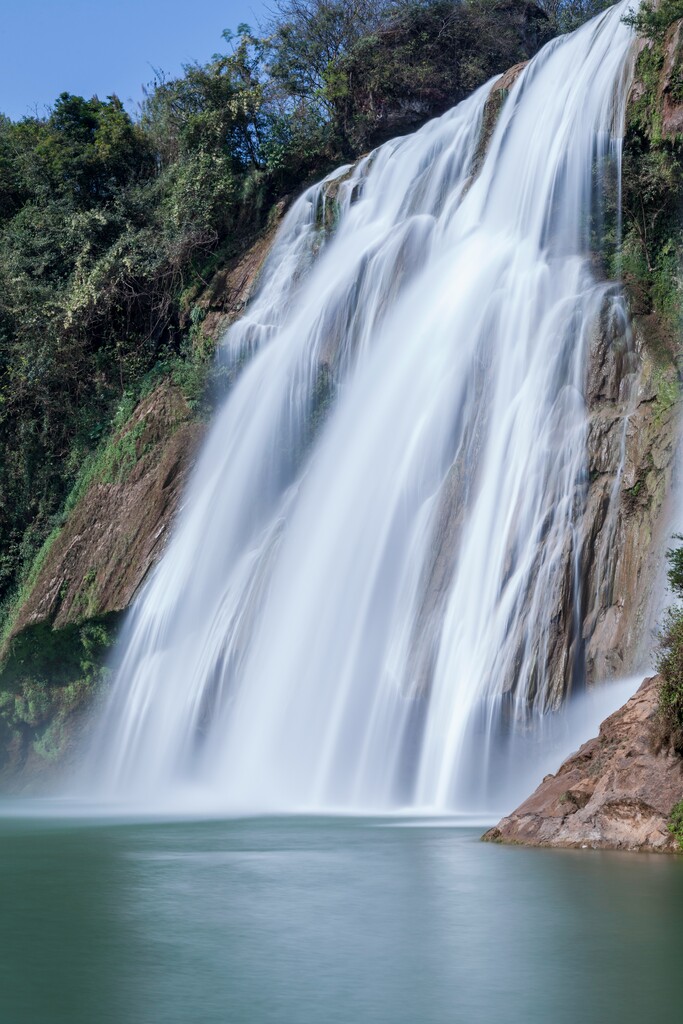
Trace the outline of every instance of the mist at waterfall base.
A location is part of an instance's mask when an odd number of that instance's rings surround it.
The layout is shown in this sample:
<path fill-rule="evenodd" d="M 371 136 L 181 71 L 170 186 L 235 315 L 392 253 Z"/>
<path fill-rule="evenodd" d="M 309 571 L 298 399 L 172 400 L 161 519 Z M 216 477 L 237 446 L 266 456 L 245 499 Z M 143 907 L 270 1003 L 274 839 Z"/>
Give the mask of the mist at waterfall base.
<path fill-rule="evenodd" d="M 203 448 L 168 550 L 127 620 L 110 700 L 101 716 L 81 789 L 100 802 L 135 802 L 153 808 L 205 801 L 226 810 L 375 812 L 407 807 L 427 813 L 480 813 L 508 809 L 561 753 L 595 730 L 594 711 L 613 710 L 636 682 L 594 693 L 558 714 L 562 700 L 583 685 L 582 624 L 600 606 L 601 592 L 581 599 L 581 518 L 587 492 L 585 374 L 591 336 L 602 317 L 628 347 L 628 323 L 618 286 L 596 280 L 588 257 L 607 176 L 618 180 L 632 32 L 620 22 L 628 6 L 623 3 L 575 32 L 552 42 L 522 71 L 508 94 L 484 155 L 480 140 L 489 85 L 412 136 L 388 142 L 352 168 L 343 168 L 295 201 L 278 233 L 251 306 L 222 342 L 221 356 L 237 378 Z M 615 517 L 608 515 L 596 557 L 608 565 Z"/>

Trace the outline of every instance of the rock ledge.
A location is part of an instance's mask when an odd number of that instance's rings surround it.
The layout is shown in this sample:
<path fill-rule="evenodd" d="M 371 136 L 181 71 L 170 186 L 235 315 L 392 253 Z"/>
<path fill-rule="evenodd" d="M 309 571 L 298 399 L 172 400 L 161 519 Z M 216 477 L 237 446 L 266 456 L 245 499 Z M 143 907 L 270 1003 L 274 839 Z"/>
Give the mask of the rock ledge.
<path fill-rule="evenodd" d="M 658 681 L 656 676 L 645 680 L 632 698 L 602 723 L 598 737 L 591 739 L 565 761 L 555 775 L 548 775 L 528 799 L 483 836 L 485 841 L 549 847 L 637 850 L 656 852 L 677 852 L 677 846 L 666 825 L 672 806 L 683 798 L 683 760 L 667 752 L 654 753 L 652 742 L 652 725 L 656 713 Z"/>

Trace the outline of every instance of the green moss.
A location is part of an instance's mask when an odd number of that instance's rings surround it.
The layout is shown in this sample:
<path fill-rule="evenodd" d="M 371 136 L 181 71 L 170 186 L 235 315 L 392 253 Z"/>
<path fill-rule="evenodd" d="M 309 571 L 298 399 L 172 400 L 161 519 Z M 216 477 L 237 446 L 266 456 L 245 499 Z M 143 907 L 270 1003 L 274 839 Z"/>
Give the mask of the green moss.
<path fill-rule="evenodd" d="M 96 567 L 91 567 L 82 579 L 76 596 L 74 602 L 74 609 L 78 614 L 78 618 L 88 618 L 94 615 L 97 609 L 97 604 L 98 590 L 97 581 L 98 571 Z"/>
<path fill-rule="evenodd" d="M 113 436 L 108 437 L 90 457 L 85 459 L 80 473 L 66 500 L 62 515 L 62 522 L 75 507 L 93 483 L 112 484 L 120 484 L 127 480 L 138 462 L 151 448 L 152 444 L 144 441 L 145 425 L 144 420 L 140 420 L 128 429 L 116 428 L 123 409 L 128 416 L 134 411 L 131 400 L 127 400 L 119 409 L 113 423 Z"/>
<path fill-rule="evenodd" d="M 680 397 L 680 385 L 678 380 L 671 370 L 660 369 L 656 371 L 654 378 L 654 384 L 656 388 L 656 399 L 654 405 L 654 413 L 655 423 L 660 423 L 666 412 L 670 410 L 678 401 Z"/>
<path fill-rule="evenodd" d="M 13 639 L 8 655 L 0 671 L 0 765 L 9 758 L 11 747 L 24 758 L 30 747 L 36 757 L 54 763 L 64 755 L 73 734 L 71 724 L 74 717 L 108 681 L 109 673 L 105 662 L 117 632 L 121 616 L 115 614 L 55 631 L 45 624 L 29 627 Z"/>
<path fill-rule="evenodd" d="M 668 830 L 674 837 L 680 850 L 683 851 L 683 799 L 671 809 L 668 821 Z"/>

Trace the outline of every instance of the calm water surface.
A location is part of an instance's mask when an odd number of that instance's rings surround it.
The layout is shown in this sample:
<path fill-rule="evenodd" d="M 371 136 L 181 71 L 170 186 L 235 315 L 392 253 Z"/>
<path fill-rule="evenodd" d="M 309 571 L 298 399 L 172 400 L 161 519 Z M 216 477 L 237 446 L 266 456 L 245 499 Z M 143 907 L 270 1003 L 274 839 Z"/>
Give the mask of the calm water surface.
<path fill-rule="evenodd" d="M 0 821 L 0 1024 L 159 1024 L 378 1022 L 421 1024 L 448 1022 L 513 1024 L 672 1020 L 680 1010 L 680 967 L 683 950 L 683 859 L 638 855 L 525 850 L 481 844 L 478 830 L 341 819 L 260 819 L 247 821 L 85 825 L 6 818 Z"/>

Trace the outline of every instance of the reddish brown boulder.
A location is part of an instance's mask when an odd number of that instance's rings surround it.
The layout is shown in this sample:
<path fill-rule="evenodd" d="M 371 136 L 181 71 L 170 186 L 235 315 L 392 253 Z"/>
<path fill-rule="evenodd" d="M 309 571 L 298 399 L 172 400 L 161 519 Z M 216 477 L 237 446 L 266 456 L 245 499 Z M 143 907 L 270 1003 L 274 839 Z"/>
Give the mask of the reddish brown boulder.
<path fill-rule="evenodd" d="M 602 723 L 598 737 L 590 740 L 564 762 L 556 774 L 547 776 L 529 798 L 483 837 L 487 841 L 551 847 L 580 847 L 673 852 L 678 848 L 666 825 L 672 806 L 683 798 L 683 759 L 664 751 L 654 753 L 653 728 L 657 711 L 658 676 L 645 680 L 635 695 L 621 708 Z"/>

